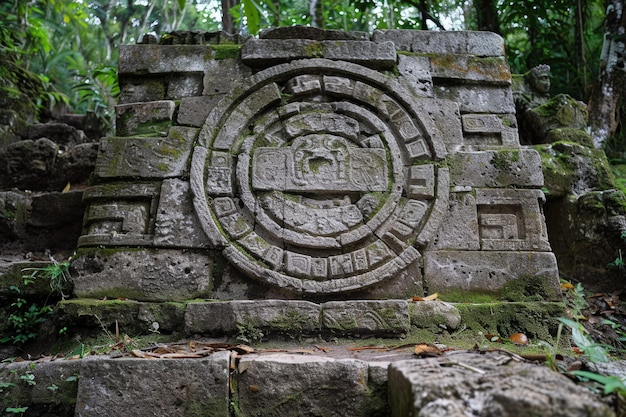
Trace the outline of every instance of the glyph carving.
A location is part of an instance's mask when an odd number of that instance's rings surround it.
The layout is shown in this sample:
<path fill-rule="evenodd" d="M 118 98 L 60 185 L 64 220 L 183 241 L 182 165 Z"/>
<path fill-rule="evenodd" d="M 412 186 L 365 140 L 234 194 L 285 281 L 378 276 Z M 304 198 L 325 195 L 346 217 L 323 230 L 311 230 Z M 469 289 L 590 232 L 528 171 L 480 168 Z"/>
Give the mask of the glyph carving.
<path fill-rule="evenodd" d="M 422 255 L 412 247 L 426 224 L 440 221 L 442 217 L 429 215 L 439 198 L 445 204 L 448 191 L 440 182 L 447 183 L 448 170 L 437 167 L 436 162 L 444 157 L 444 148 L 428 114 L 421 112 L 408 93 L 399 86 L 390 91 L 380 74 L 357 65 L 320 60 L 311 60 L 272 68 L 256 75 L 245 92 L 230 97 L 210 114 L 198 141 L 205 150 L 202 163 L 194 163 L 191 174 L 195 192 L 194 203 L 201 219 L 210 219 L 216 223 L 203 225 L 208 234 L 221 233 L 212 240 L 225 242 L 225 255 L 236 267 L 264 283 L 292 290 L 321 294 L 350 291 L 365 288 L 400 272 Z M 325 75 L 315 75 L 323 66 Z"/>

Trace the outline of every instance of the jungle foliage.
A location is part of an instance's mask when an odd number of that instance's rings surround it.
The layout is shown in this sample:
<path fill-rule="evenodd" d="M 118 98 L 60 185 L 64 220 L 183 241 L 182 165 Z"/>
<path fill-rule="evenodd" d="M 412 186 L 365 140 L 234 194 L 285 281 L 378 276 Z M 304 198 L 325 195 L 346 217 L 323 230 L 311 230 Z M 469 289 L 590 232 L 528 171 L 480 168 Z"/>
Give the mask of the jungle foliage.
<path fill-rule="evenodd" d="M 41 117 L 58 105 L 68 106 L 74 112 L 92 111 L 103 117 L 108 117 L 118 94 L 115 69 L 120 44 L 136 43 L 144 33 L 153 32 L 159 36 L 168 31 L 189 29 L 209 31 L 222 30 L 255 35 L 264 28 L 275 26 L 309 25 L 327 29 L 370 31 L 380 29 L 465 30 L 488 30 L 501 34 L 505 40 L 508 59 L 513 73 L 523 73 L 541 62 L 552 67 L 552 94 L 567 93 L 580 100 L 588 101 L 594 84 L 602 74 L 600 59 L 604 40 L 606 9 L 614 3 L 623 4 L 624 0 L 531 0 L 522 2 L 490 0 L 291 0 L 97 0 L 68 2 L 60 0 L 12 0 L 0 4 L 0 94 L 16 94 L 27 86 Z"/>

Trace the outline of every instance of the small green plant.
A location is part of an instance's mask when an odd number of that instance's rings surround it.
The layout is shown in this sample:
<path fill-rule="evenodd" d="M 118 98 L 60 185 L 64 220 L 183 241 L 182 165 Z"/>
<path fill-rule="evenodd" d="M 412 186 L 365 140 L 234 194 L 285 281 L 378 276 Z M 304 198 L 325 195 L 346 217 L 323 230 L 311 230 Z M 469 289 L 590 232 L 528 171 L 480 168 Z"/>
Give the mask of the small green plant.
<path fill-rule="evenodd" d="M 26 268 L 22 270 L 22 286 L 25 287 L 32 284 L 38 279 L 44 279 L 49 282 L 50 290 L 48 297 L 43 306 L 36 303 L 29 302 L 23 295 L 21 287 L 13 285 L 8 288 L 16 294 L 15 302 L 11 304 L 12 310 L 7 318 L 8 328 L 5 335 L 0 338 L 0 343 L 23 344 L 36 338 L 39 325 L 45 321 L 53 311 L 52 307 L 48 305 L 48 299 L 54 294 L 59 294 L 64 300 L 67 296 L 64 291 L 69 287 L 70 279 L 69 269 L 70 261 L 58 262 L 51 257 L 52 263 L 43 267 L 31 268 Z"/>
<path fill-rule="evenodd" d="M 32 268 L 26 268 L 22 269 L 23 277 L 24 282 L 33 282 L 37 279 L 44 279 L 49 281 L 51 292 L 50 296 L 55 293 L 59 294 L 65 300 L 68 296 L 63 292 L 70 286 L 70 275 L 69 271 L 70 263 L 69 261 L 59 262 L 50 256 L 51 264 L 42 267 Z"/>
<path fill-rule="evenodd" d="M 608 269 L 612 269 L 616 270 L 620 272 L 620 274 L 626 273 L 626 265 L 623 259 L 621 249 L 618 249 L 618 254 L 614 261 L 610 262 L 607 266 Z M 626 231 L 625 231 L 620 234 L 620 239 L 621 237 L 622 241 L 626 242 Z"/>
<path fill-rule="evenodd" d="M 36 338 L 38 326 L 52 313 L 52 307 L 45 305 L 42 308 L 35 303 L 29 304 L 26 299 L 18 296 L 17 300 L 10 305 L 15 309 L 7 318 L 7 322 L 9 326 L 8 335 L 0 338 L 0 343 L 23 344 L 31 340 Z M 10 288 L 20 294 L 22 290 L 13 286 Z"/>
<path fill-rule="evenodd" d="M 260 342 L 265 334 L 257 326 L 252 320 L 246 319 L 241 323 L 237 323 L 236 327 L 238 332 L 236 339 L 241 342 L 250 344 Z"/>
<path fill-rule="evenodd" d="M 21 414 L 25 413 L 28 408 L 29 407 L 7 407 L 5 410 L 6 413 Z"/>

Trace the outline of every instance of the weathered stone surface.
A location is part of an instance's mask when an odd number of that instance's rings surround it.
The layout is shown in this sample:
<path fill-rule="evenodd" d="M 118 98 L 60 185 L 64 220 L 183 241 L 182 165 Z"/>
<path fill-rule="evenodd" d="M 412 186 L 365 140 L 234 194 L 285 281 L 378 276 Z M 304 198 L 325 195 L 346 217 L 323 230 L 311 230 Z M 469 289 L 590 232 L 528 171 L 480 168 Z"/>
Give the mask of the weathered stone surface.
<path fill-rule="evenodd" d="M 370 40 L 370 35 L 366 32 L 351 31 L 347 32 L 337 30 L 326 30 L 314 27 L 306 26 L 292 26 L 288 27 L 283 27 L 264 29 L 259 34 L 259 39 L 309 39 L 321 41 L 322 40 Z"/>
<path fill-rule="evenodd" d="M 83 198 L 87 206 L 85 219 L 83 227 L 84 232 L 78 242 L 79 246 L 113 245 L 140 246 L 152 245 L 154 234 L 154 225 L 160 188 L 160 184 L 151 182 L 134 182 L 130 183 L 107 184 L 88 188 L 85 192 Z M 112 195 L 118 199 L 115 205 L 110 202 Z"/>
<path fill-rule="evenodd" d="M 479 57 L 493 56 L 495 57 L 504 56 L 504 40 L 498 35 L 490 32 L 454 31 L 441 32 L 435 31 L 391 30 L 375 30 L 372 36 L 373 42 L 383 42 L 392 41 L 398 50 L 420 53 L 431 54 L 466 54 L 475 55 Z"/>
<path fill-rule="evenodd" d="M 335 360 L 330 358 L 312 357 L 290 354 L 277 354 L 257 357 L 243 356 L 240 361 L 238 382 L 239 392 L 239 408 L 242 416 L 287 417 L 339 416 L 344 417 L 357 417 L 372 416 L 384 411 L 370 407 L 377 398 L 370 398 L 369 385 L 369 371 L 367 363 L 353 359 Z"/>
<path fill-rule="evenodd" d="M 0 364 L 0 381 L 15 385 L 3 388 L 1 402 L 3 410 L 8 407 L 18 408 L 26 406 L 31 410 L 45 409 L 47 414 L 62 417 L 70 417 L 74 416 L 75 401 L 77 392 L 79 374 L 81 365 L 80 361 L 59 361 L 34 363 L 27 361 L 10 363 L 4 362 Z M 29 379 L 33 384 L 28 383 Z"/>
<path fill-rule="evenodd" d="M 430 251 L 425 253 L 424 260 L 424 270 L 426 284 L 431 292 L 445 293 L 447 291 L 482 291 L 494 293 L 499 291 L 505 284 L 516 279 L 522 279 L 526 276 L 540 276 L 545 277 L 548 286 L 553 288 L 555 298 L 560 296 L 560 290 L 558 284 L 558 270 L 555 256 L 549 252 L 529 252 L 513 251 L 507 252 L 485 251 Z"/>
<path fill-rule="evenodd" d="M 205 72 L 204 83 L 204 88 L 203 95 L 211 96 L 217 94 L 225 94 L 237 87 L 248 77 L 252 75 L 251 69 L 243 64 L 237 59 L 223 59 L 211 62 L 211 70 Z"/>
<path fill-rule="evenodd" d="M 155 45 L 120 45 L 119 67 L 118 71 L 121 77 L 126 74 L 148 74 L 171 73 L 200 72 L 204 72 L 212 60 L 214 55 L 214 51 L 209 45 L 177 45 L 176 47 Z"/>
<path fill-rule="evenodd" d="M 84 132 L 64 123 L 51 122 L 47 123 L 42 123 L 28 126 L 28 132 L 27 139 L 33 139 L 46 138 L 59 145 L 74 145 L 84 143 L 88 141 L 88 139 Z"/>
<path fill-rule="evenodd" d="M 510 417 L 523 415 L 539 415 L 549 417 L 582 416 L 589 417 L 608 417 L 616 415 L 607 405 L 595 399 L 587 389 L 577 385 L 565 376 L 551 370 L 546 366 L 514 362 L 510 356 L 496 353 L 489 354 L 459 353 L 439 358 L 396 362 L 389 367 L 389 390 L 391 397 L 391 417 L 417 416 L 422 417 L 433 416 L 460 417 L 469 415 Z"/>
<path fill-rule="evenodd" d="M 188 73 L 170 77 L 167 84 L 166 99 L 171 100 L 178 100 L 184 97 L 195 96 L 200 96 L 204 90 L 203 77 L 203 72 L 199 72 L 197 73 Z"/>
<path fill-rule="evenodd" d="M 99 143 L 95 142 L 76 145 L 66 151 L 66 152 L 59 156 L 59 160 L 64 177 L 72 186 L 86 184 L 95 166 L 98 154 L 99 147 Z"/>
<path fill-rule="evenodd" d="M 436 79 L 446 79 L 447 82 L 466 82 L 479 83 L 482 85 L 494 84 L 507 86 L 511 84 L 511 75 L 509 66 L 504 56 L 483 58 L 478 56 L 472 55 L 439 54 L 430 57 L 431 69 L 431 76 Z"/>
<path fill-rule="evenodd" d="M 223 95 L 219 94 L 218 95 L 194 97 L 186 97 L 182 99 L 179 108 L 177 119 L 177 124 L 195 127 L 202 127 L 209 113 L 223 97 Z"/>
<path fill-rule="evenodd" d="M 550 131 L 559 128 L 570 128 L 584 131 L 587 127 L 588 112 L 585 104 L 566 95 L 561 94 L 551 98 L 547 103 L 528 109 L 520 116 L 520 127 L 524 129 L 524 135 L 528 142 L 534 144 L 548 143 Z"/>
<path fill-rule="evenodd" d="M 297 336 L 318 331 L 321 327 L 320 321 L 321 309 L 319 305 L 307 301 L 277 300 L 259 300 L 251 301 L 244 300 L 240 301 L 193 303 L 188 304 L 185 316 L 185 330 L 187 334 L 231 334 L 237 332 L 240 328 L 247 329 L 257 329 L 261 331 L 270 331 L 288 336 Z"/>
<path fill-rule="evenodd" d="M 141 102 L 148 102 L 164 100 L 166 98 L 165 91 L 165 80 L 161 78 L 154 79 L 150 79 L 146 77 L 123 77 L 120 81 L 120 94 L 118 100 L 118 104 L 125 104 Z"/>
<path fill-rule="evenodd" d="M 103 178 L 122 177 L 157 178 L 182 177 L 188 172 L 188 161 L 193 143 L 198 129 L 179 127 L 174 127 L 169 130 L 167 137 L 154 137 L 150 138 L 126 137 L 103 138 L 100 145 L 100 154 L 93 174 Z"/>
<path fill-rule="evenodd" d="M 480 246 L 478 219 L 475 196 L 471 192 L 471 188 L 467 186 L 467 190 L 457 191 L 450 194 L 449 204 L 447 213 L 436 236 L 430 243 L 432 249 L 438 249 L 479 250 Z"/>
<path fill-rule="evenodd" d="M 398 55 L 398 71 L 402 77 L 401 79 L 416 96 L 433 97 L 433 83 L 430 68 L 430 62 L 428 58 L 422 56 Z"/>
<path fill-rule="evenodd" d="M 323 329 L 344 334 L 389 335 L 396 334 L 403 334 L 408 332 L 410 325 L 408 305 L 407 301 L 395 300 L 367 301 L 360 300 L 358 301 L 330 301 L 322 304 L 322 317 Z"/>
<path fill-rule="evenodd" d="M 505 114 L 512 114 L 516 111 L 513 102 L 512 92 L 510 87 L 496 87 L 479 85 L 447 85 L 434 88 L 435 97 L 458 102 L 461 113 L 482 113 Z"/>
<path fill-rule="evenodd" d="M 5 242 L 10 239 L 14 239 L 21 235 L 24 231 L 24 227 L 29 217 L 31 207 L 32 199 L 30 195 L 21 192 L 13 191 L 2 191 L 0 195 L 0 242 Z"/>
<path fill-rule="evenodd" d="M 35 227 L 45 227 L 53 229 L 58 228 L 66 224 L 79 224 L 83 214 L 84 208 L 82 201 L 82 191 L 71 191 L 64 193 L 57 192 L 53 193 L 47 193 L 33 196 L 32 199 L 30 215 L 28 220 L 28 224 Z"/>
<path fill-rule="evenodd" d="M 167 302 L 140 302 L 132 300 L 122 300 L 82 299 L 74 298 L 67 300 L 62 300 L 55 306 L 55 320 L 58 320 L 59 328 L 64 326 L 69 329 L 92 328 L 103 328 L 115 334 L 116 328 L 124 334 L 144 334 L 155 329 L 155 322 L 159 332 L 164 334 L 184 331 L 184 317 L 185 305 L 181 303 Z"/>
<path fill-rule="evenodd" d="M 121 104 L 116 106 L 116 133 L 120 136 L 127 136 L 143 134 L 162 134 L 168 130 L 171 125 L 175 108 L 175 102 L 167 100 L 139 103 Z"/>
<path fill-rule="evenodd" d="M 411 325 L 420 328 L 428 328 L 441 331 L 442 330 L 452 331 L 457 329 L 461 323 L 462 319 L 460 311 L 453 305 L 449 303 L 437 301 L 420 301 L 409 303 L 409 312 Z"/>
<path fill-rule="evenodd" d="M 36 140 L 24 140 L 12 143 L 0 152 L 0 189 L 7 189 L 17 188 L 21 189 L 36 190 L 58 189 L 62 182 L 55 173 L 57 166 L 58 145 L 46 138 L 41 138 Z"/>
<path fill-rule="evenodd" d="M 253 67 L 266 67 L 298 59 L 313 58 L 339 59 L 377 69 L 390 69 L 396 64 L 396 53 L 393 44 L 389 42 L 376 43 L 365 41 L 336 40 L 332 41 L 319 41 L 304 39 L 250 39 L 243 46 L 241 53 L 242 62 Z"/>
<path fill-rule="evenodd" d="M 163 249 L 159 250 L 121 248 L 117 250 L 113 249 L 103 250 L 96 249 L 90 250 L 84 249 L 73 265 L 78 272 L 74 280 L 74 291 L 76 296 L 81 297 L 101 298 L 105 296 L 112 298 L 122 297 L 142 301 L 181 301 L 210 296 L 212 261 L 206 252 L 195 252 Z"/>
<path fill-rule="evenodd" d="M 533 149 L 521 149 L 519 150 L 500 150 L 476 152 L 458 152 L 453 155 L 449 156 L 451 180 L 451 185 L 456 186 L 489 187 L 541 187 L 543 183 L 543 174 L 541 170 L 541 160 L 538 152 Z"/>
<path fill-rule="evenodd" d="M 481 250 L 516 250 L 539 251 L 550 251 L 547 232 L 540 204 L 546 200 L 542 191 L 538 190 L 492 189 L 476 189 L 476 199 Z"/>
<path fill-rule="evenodd" d="M 191 248 L 206 247 L 210 244 L 206 236 L 196 232 L 202 228 L 193 207 L 188 181 L 174 179 L 169 179 L 163 181 L 158 209 L 156 214 L 155 227 L 154 244 L 158 246 L 175 247 L 187 247 Z"/>
<path fill-rule="evenodd" d="M 85 417 L 108 415 L 143 416 L 147 415 L 172 416 L 208 415 L 216 417 L 229 417 L 229 372 L 230 352 L 218 352 L 206 358 L 200 359 L 154 360 L 121 358 L 123 359 L 86 358 L 82 362 L 76 408 L 76 416 Z"/>
<path fill-rule="evenodd" d="M 511 148 L 519 148 L 520 144 L 519 142 L 518 131 L 515 127 L 515 119 L 512 115 L 506 114 L 502 115 L 486 114 L 462 114 L 463 136 L 463 144 L 478 148 L 492 148 L 495 146 L 499 146 Z"/>

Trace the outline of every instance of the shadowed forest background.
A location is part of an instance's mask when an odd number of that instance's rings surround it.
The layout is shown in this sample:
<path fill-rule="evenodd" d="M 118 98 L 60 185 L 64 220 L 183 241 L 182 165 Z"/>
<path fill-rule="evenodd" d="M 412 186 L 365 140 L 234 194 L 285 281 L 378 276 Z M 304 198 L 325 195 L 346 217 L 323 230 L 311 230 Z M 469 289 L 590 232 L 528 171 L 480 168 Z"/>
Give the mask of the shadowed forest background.
<path fill-rule="evenodd" d="M 551 66 L 552 94 L 565 93 L 588 104 L 590 129 L 596 143 L 602 143 L 610 158 L 622 159 L 626 148 L 626 135 L 620 125 L 624 110 L 621 98 L 624 84 L 624 0 L 574 0 L 544 1 L 449 0 L 438 2 L 423 0 L 220 0 L 106 0 L 84 1 L 38 0 L 5 0 L 0 5 L 0 103 L 5 108 L 15 108 L 37 120 L 44 121 L 57 112 L 94 113 L 105 127 L 112 128 L 112 110 L 119 92 L 116 73 L 119 45 L 137 43 L 145 33 L 154 33 L 158 38 L 177 30 L 223 31 L 255 36 L 263 28 L 276 26 L 309 25 L 325 29 L 371 31 L 378 29 L 460 30 L 486 30 L 503 36 L 512 73 L 524 73 L 540 63 Z"/>

